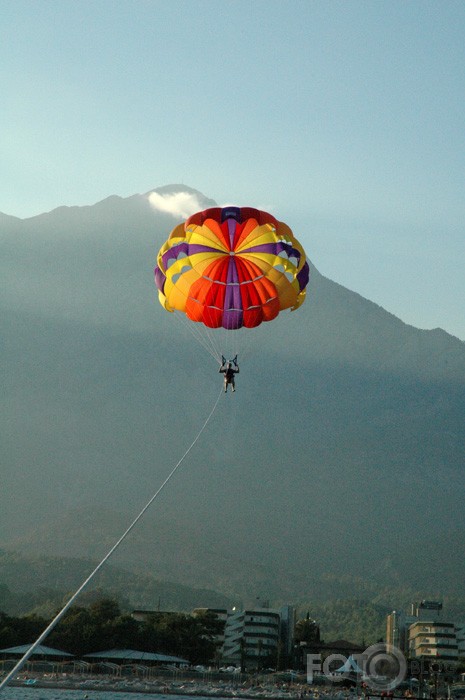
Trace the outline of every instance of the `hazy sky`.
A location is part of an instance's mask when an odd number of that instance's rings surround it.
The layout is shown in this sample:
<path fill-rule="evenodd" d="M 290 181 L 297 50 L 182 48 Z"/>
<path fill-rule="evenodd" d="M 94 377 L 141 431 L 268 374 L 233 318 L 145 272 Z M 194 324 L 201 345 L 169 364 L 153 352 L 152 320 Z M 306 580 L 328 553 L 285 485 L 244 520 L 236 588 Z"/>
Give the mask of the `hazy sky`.
<path fill-rule="evenodd" d="M 267 208 L 291 226 L 321 273 L 378 303 L 410 324 L 424 328 L 441 327 L 465 340 L 465 2 L 359 1 L 203 0 L 0 0 L 0 212 L 24 218 L 64 205 L 89 205 L 114 193 L 124 197 L 171 183 L 185 183 L 219 202 Z"/>

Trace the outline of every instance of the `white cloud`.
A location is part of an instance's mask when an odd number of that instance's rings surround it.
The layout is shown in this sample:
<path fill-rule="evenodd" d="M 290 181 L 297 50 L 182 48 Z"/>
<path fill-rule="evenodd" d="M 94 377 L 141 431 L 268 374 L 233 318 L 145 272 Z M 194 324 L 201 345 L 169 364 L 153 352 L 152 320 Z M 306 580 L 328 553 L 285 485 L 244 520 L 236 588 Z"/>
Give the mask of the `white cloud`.
<path fill-rule="evenodd" d="M 155 209 L 171 215 L 176 218 L 187 218 L 198 211 L 202 209 L 201 205 L 196 194 L 185 192 L 180 192 L 168 194 L 160 194 L 156 192 L 151 192 L 148 197 L 150 203 Z"/>

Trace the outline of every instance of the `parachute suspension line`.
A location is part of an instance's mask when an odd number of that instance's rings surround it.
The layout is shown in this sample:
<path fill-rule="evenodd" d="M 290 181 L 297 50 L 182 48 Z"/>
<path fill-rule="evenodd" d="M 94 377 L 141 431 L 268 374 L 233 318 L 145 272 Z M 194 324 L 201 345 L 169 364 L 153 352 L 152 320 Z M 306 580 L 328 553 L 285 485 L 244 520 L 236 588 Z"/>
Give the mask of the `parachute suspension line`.
<path fill-rule="evenodd" d="M 218 340 L 218 335 L 219 329 L 214 329 L 207 326 L 203 324 L 196 324 L 201 326 L 199 331 L 203 336 L 208 343 L 211 348 L 212 352 L 215 356 L 218 362 L 220 362 L 221 355 Z"/>
<path fill-rule="evenodd" d="M 202 324 L 202 332 L 208 340 L 219 364 L 221 364 L 222 349 L 221 344 L 219 341 L 221 337 L 221 332 L 223 329 L 215 327 L 214 323 L 215 319 L 213 314 L 209 307 L 206 307 L 204 310 L 205 315 L 212 325 L 211 327 L 205 324 Z"/>
<path fill-rule="evenodd" d="M 221 337 L 221 329 L 212 329 L 205 326 L 204 328 L 207 338 L 208 338 L 214 354 L 219 364 L 221 364 L 222 349 L 222 345 L 219 341 Z"/>
<path fill-rule="evenodd" d="M 194 323 L 187 319 L 183 313 L 179 313 L 174 312 L 175 317 L 182 326 L 186 328 L 197 341 L 203 348 L 207 352 L 217 361 L 219 362 L 219 355 L 215 348 L 211 348 L 211 343 L 208 342 L 207 337 L 202 334 L 202 329 L 197 327 L 198 324 Z"/>
<path fill-rule="evenodd" d="M 247 338 L 247 330 L 250 329 L 241 328 L 238 332 L 233 339 L 234 342 L 233 347 L 234 356 L 236 357 L 240 354 L 242 358 L 246 346 L 245 342 Z"/>
<path fill-rule="evenodd" d="M 194 446 L 197 442 L 209 423 L 216 409 L 223 392 L 222 388 L 211 410 L 202 426 L 193 441 L 160 486 L 130 525 L 100 562 L 80 586 L 61 610 L 13 668 L 0 683 L 0 691 L 5 687 L 15 674 L 19 672 L 23 666 L 38 647 L 61 620 L 80 594 L 133 529 L 175 473 Z"/>
<path fill-rule="evenodd" d="M 177 321 L 218 364 L 221 365 L 223 356 L 228 360 L 238 356 L 241 358 L 248 358 L 250 354 L 254 355 L 256 351 L 255 345 L 257 345 L 260 333 L 260 329 L 241 328 L 233 330 L 222 328 L 214 328 L 207 326 L 200 322 L 193 322 L 182 312 L 175 311 L 174 316 Z"/>

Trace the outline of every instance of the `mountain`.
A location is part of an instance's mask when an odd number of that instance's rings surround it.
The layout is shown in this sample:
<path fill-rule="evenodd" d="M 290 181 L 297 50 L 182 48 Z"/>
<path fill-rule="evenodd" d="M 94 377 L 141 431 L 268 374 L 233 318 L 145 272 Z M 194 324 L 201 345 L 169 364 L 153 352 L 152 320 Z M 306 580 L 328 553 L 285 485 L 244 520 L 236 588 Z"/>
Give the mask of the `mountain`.
<path fill-rule="evenodd" d="M 232 598 L 264 597 L 282 601 L 327 600 L 324 587 L 347 576 L 344 595 L 371 585 L 418 591 L 423 596 L 461 596 L 465 574 L 464 470 L 465 344 L 439 329 L 424 331 L 407 325 L 378 306 L 321 275 L 312 264 L 307 301 L 296 313 L 287 313 L 240 338 L 238 392 L 222 398 L 206 430 L 167 487 L 115 555 L 111 564 L 198 588 L 213 589 Z M 221 386 L 216 364 L 177 319 L 159 306 L 152 276 L 157 250 L 177 222 L 173 208 L 160 211 L 150 205 L 151 193 L 125 198 L 111 197 L 90 207 L 63 207 L 27 220 L 0 217 L 4 388 L 2 395 L 2 487 L 0 497 L 0 547 L 21 553 L 101 559 L 190 446 L 213 406 Z M 174 204 L 184 197 L 200 209 L 215 204 L 197 191 L 179 184 L 153 191 Z"/>
<path fill-rule="evenodd" d="M 0 611 L 15 615 L 22 615 L 34 613 L 52 616 L 63 604 L 95 567 L 97 562 L 86 559 L 66 557 L 50 557 L 34 555 L 28 557 L 15 553 L 0 550 Z M 181 611 L 191 611 L 196 607 L 232 607 L 234 601 L 214 591 L 190 587 L 167 581 L 160 581 L 149 574 L 133 573 L 110 564 L 100 570 L 89 589 L 76 604 L 84 604 L 97 595 L 111 596 L 120 601 L 127 610 L 142 609 L 157 609 Z M 31 571 L 33 571 L 33 586 L 31 579 Z"/>

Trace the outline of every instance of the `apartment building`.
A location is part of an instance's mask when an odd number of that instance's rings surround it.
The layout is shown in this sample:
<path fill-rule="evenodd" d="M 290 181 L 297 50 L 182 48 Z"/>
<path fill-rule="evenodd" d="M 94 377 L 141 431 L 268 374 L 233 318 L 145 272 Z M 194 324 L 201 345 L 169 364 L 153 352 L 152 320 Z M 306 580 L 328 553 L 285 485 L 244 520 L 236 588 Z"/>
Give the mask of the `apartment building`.
<path fill-rule="evenodd" d="M 264 668 L 272 664 L 276 667 L 280 655 L 288 656 L 292 653 L 295 624 L 295 612 L 292 606 L 285 606 L 279 609 L 270 609 L 266 607 L 250 609 L 209 609 L 209 612 L 215 613 L 224 624 L 223 633 L 218 636 L 219 653 L 220 663 L 225 666 L 232 666 L 249 670 Z"/>
<path fill-rule="evenodd" d="M 430 659 L 436 661 L 458 662 L 458 647 L 455 623 L 424 619 L 413 623 L 409 628 L 409 650 L 412 658 Z"/>
<path fill-rule="evenodd" d="M 438 661 L 457 662 L 459 657 L 459 646 L 457 638 L 457 628 L 453 622 L 445 620 L 441 602 L 424 600 L 419 603 L 413 603 L 408 614 L 401 611 L 394 611 L 387 616 L 386 637 L 387 644 L 398 648 L 407 656 L 418 659 Z"/>
<path fill-rule="evenodd" d="M 406 655 L 409 651 L 409 626 L 417 621 L 417 617 L 411 614 L 407 614 L 402 611 L 394 611 L 387 616 L 386 637 L 386 643 L 399 649 Z"/>

